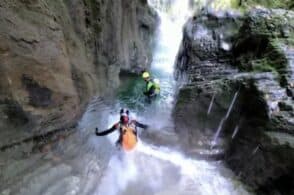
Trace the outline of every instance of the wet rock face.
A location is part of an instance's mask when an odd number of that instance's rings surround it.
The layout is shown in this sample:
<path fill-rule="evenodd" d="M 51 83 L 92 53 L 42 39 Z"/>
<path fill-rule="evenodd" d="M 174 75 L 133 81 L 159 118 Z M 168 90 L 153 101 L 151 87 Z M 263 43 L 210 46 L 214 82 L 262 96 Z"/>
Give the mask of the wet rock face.
<path fill-rule="evenodd" d="M 238 33 L 238 29 L 241 24 L 239 14 L 232 14 L 224 12 L 215 13 L 211 13 L 205 10 L 201 13 L 203 14 L 196 15 L 187 22 L 184 29 L 184 36 L 182 45 L 179 52 L 176 66 L 177 68 L 177 74 L 178 78 L 184 72 L 189 73 L 187 74 L 189 82 L 208 80 L 213 80 L 229 74 L 235 70 L 226 66 L 231 64 L 231 56 L 232 54 L 231 49 L 235 35 Z"/>
<path fill-rule="evenodd" d="M 47 107 L 52 104 L 52 98 L 51 100 L 52 92 L 49 88 L 39 86 L 37 82 L 36 82 L 30 78 L 24 75 L 22 77 L 22 82 L 29 94 L 29 104 L 35 107 Z"/>
<path fill-rule="evenodd" d="M 178 95 L 178 100 L 174 111 L 175 125 L 176 131 L 180 138 L 179 140 L 185 153 L 191 156 L 195 156 L 199 158 L 210 159 L 214 160 L 223 159 L 226 150 L 227 150 L 231 135 L 232 135 L 235 128 L 239 125 L 240 119 L 239 113 L 237 108 L 239 103 L 238 97 L 233 103 L 234 96 L 239 88 L 233 83 L 227 82 L 224 80 L 219 80 L 217 81 L 212 81 L 207 84 L 202 82 L 195 86 L 186 86 L 181 89 Z M 233 105 L 231 111 L 228 110 L 231 104 Z M 226 115 L 230 116 L 226 119 Z"/>
<path fill-rule="evenodd" d="M 177 77 L 186 79 L 186 84 L 179 91 L 178 101 L 174 111 L 175 123 L 178 133 L 184 138 L 185 146 L 191 152 L 192 148 L 198 154 L 208 154 L 223 159 L 241 179 L 260 194 L 293 194 L 293 160 L 294 140 L 293 133 L 294 129 L 293 98 L 293 41 L 294 33 L 293 26 L 294 16 L 292 11 L 257 9 L 249 12 L 237 23 L 233 22 L 233 31 L 228 26 L 220 27 L 224 18 L 216 15 L 212 16 L 206 13 L 189 20 L 185 28 L 182 47 L 178 57 L 177 68 Z M 223 120 L 229 109 L 236 91 L 238 95 L 228 119 Z M 221 46 L 223 42 L 227 43 L 228 50 Z M 219 136 L 216 132 L 222 127 Z M 231 18 L 230 21 L 238 21 Z M 211 101 L 213 103 L 210 110 Z"/>
<path fill-rule="evenodd" d="M 184 77 L 187 83 L 184 87 L 180 89 L 177 102 L 174 113 L 176 130 L 183 139 L 183 147 L 186 152 L 193 154 L 211 158 L 220 158 L 224 153 L 226 146 L 224 139 L 213 138 L 219 128 L 221 128 L 221 135 L 228 129 L 233 129 L 238 121 L 233 122 L 224 118 L 235 94 L 239 87 L 227 79 L 239 71 L 231 65 L 232 61 L 232 53 L 231 49 L 234 39 L 238 32 L 241 22 L 241 16 L 238 14 L 232 14 L 221 12 L 216 14 L 205 11 L 191 19 L 185 24 L 183 41 L 178 56 L 176 65 L 177 69 L 176 75 L 179 80 Z"/>
<path fill-rule="evenodd" d="M 96 42 L 96 47 L 99 47 L 101 57 L 96 60 L 102 63 L 106 63 L 115 66 L 120 66 L 122 70 L 135 71 L 148 67 L 151 59 L 152 36 L 155 30 L 157 22 L 157 16 L 154 10 L 150 9 L 146 1 L 141 1 L 121 0 L 117 1 L 113 0 L 106 2 L 102 0 L 92 1 L 94 0 L 84 0 L 83 2 L 88 8 L 85 12 L 86 17 L 85 20 L 86 25 L 92 25 L 98 34 L 97 38 L 93 37 Z M 76 20 L 80 19 L 74 16 Z M 91 38 L 89 42 L 94 41 Z"/>
<path fill-rule="evenodd" d="M 121 69 L 134 72 L 150 66 L 148 61 L 151 57 L 152 36 L 155 30 L 157 19 L 155 12 L 149 8 L 146 1 L 131 1 L 127 0 L 115 1 L 89 0 L 57 1 L 41 1 L 37 0 L 9 1 L 0 1 L 0 103 L 0 127 L 1 147 L 5 145 L 18 142 L 29 137 L 45 133 L 55 129 L 73 126 L 93 94 L 99 96 L 111 93 L 119 84 L 118 76 Z"/>
<path fill-rule="evenodd" d="M 293 59 L 294 53 L 294 45 L 293 41 L 294 35 L 294 25 L 293 21 L 294 15 L 293 11 L 277 10 L 252 10 L 246 17 L 246 18 L 238 36 L 238 40 L 235 42 L 233 50 L 236 63 L 239 67 L 242 70 L 255 72 L 256 78 L 254 79 L 257 88 L 263 95 L 269 109 L 268 114 L 270 117 L 273 124 L 271 129 L 274 130 L 276 129 L 293 134 L 294 127 L 293 126 L 293 95 L 291 92 L 293 91 L 294 73 L 294 63 Z M 258 77 L 258 75 L 262 75 L 262 72 L 268 72 L 269 77 Z"/>
<path fill-rule="evenodd" d="M 234 54 L 237 64 L 242 71 L 251 71 L 250 76 L 246 80 L 251 80 L 253 84 L 249 89 L 247 99 L 251 99 L 253 93 L 249 91 L 257 91 L 256 97 L 264 102 L 264 113 L 268 116 L 263 118 L 256 116 L 255 110 L 249 111 L 241 128 L 238 136 L 232 143 L 226 159 L 230 167 L 239 174 L 242 179 L 260 192 L 258 193 L 273 194 L 278 192 L 284 194 L 293 193 L 293 160 L 294 156 L 293 139 L 294 126 L 293 115 L 293 96 L 288 92 L 293 90 L 293 44 L 292 40 L 294 36 L 293 32 L 293 21 L 294 17 L 293 12 L 282 10 L 252 10 L 246 17 L 234 46 Z M 287 34 L 285 29 L 291 29 Z M 257 124 L 252 121 L 259 121 Z M 286 177 L 289 181 L 285 182 Z M 249 161 L 253 163 L 248 164 Z"/>

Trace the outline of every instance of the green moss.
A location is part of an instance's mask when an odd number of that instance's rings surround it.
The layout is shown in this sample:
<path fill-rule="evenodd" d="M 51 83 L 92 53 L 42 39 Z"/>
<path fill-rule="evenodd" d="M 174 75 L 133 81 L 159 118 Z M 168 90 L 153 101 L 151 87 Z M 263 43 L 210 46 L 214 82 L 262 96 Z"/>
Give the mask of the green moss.
<path fill-rule="evenodd" d="M 238 8 L 239 6 L 239 0 L 218 0 L 220 1 L 215 1 L 212 3 L 212 7 L 216 8 L 217 9 L 235 8 Z"/>
<path fill-rule="evenodd" d="M 252 61 L 252 67 L 251 67 L 253 71 L 262 72 L 274 72 L 278 74 L 283 74 L 285 69 L 287 68 L 287 64 L 288 62 L 283 51 L 282 50 L 280 45 L 282 41 L 283 40 L 277 39 L 275 39 L 270 41 L 268 46 L 264 52 L 265 54 L 260 58 L 256 59 Z"/>
<path fill-rule="evenodd" d="M 191 97 L 192 92 L 191 88 L 182 88 L 179 93 L 178 97 L 181 97 L 179 98 L 178 98 L 177 102 L 177 106 L 181 106 L 186 104 L 187 102 Z"/>
<path fill-rule="evenodd" d="M 262 58 L 264 59 L 254 60 L 252 63 L 252 70 L 255 72 L 273 72 L 277 73 L 276 69 L 272 66 L 266 58 Z"/>
<path fill-rule="evenodd" d="M 258 6 L 263 6 L 269 8 L 276 8 L 293 9 L 294 4 L 293 1 L 294 0 L 245 0 L 247 1 L 243 0 L 241 6 L 246 7 L 252 7 L 260 5 Z M 241 0 L 237 0 L 239 1 Z"/>
<path fill-rule="evenodd" d="M 286 39 L 285 42 L 288 46 L 289 45 L 294 46 L 294 38 L 291 37 L 291 38 Z"/>
<path fill-rule="evenodd" d="M 280 8 L 285 9 L 294 10 L 294 1 L 292 0 L 217 0 L 219 1 L 214 1 L 209 5 L 213 8 L 217 10 L 236 9 L 238 9 L 240 12 L 245 13 L 250 8 L 259 6 L 269 8 Z M 207 4 L 207 0 L 196 0 L 192 1 L 196 10 L 199 10 Z"/>
<path fill-rule="evenodd" d="M 245 53 L 238 58 L 239 66 L 240 70 L 246 71 L 269 72 L 273 72 L 277 73 L 281 75 L 285 73 L 288 65 L 288 60 L 286 57 L 285 51 L 283 51 L 283 47 L 286 47 L 288 39 L 278 38 L 268 38 L 270 37 L 261 39 L 262 41 L 258 39 L 246 40 L 242 42 L 248 45 L 241 45 L 241 47 L 250 46 L 250 47 L 244 51 Z M 252 50 L 250 49 L 252 45 Z M 253 48 L 258 48 L 254 50 Z"/>

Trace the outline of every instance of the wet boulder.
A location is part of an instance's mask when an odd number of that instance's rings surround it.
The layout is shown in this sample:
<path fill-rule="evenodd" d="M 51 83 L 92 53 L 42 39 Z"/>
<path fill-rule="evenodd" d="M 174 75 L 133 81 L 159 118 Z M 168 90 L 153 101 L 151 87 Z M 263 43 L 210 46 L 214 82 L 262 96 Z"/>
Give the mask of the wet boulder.
<path fill-rule="evenodd" d="M 222 159 L 227 146 L 226 138 L 222 135 L 230 128 L 232 132 L 239 120 L 234 121 L 226 118 L 227 113 L 238 89 L 238 85 L 230 81 L 230 77 L 237 73 L 239 70 L 232 65 L 232 46 L 236 35 L 241 24 L 242 16 L 238 13 L 218 12 L 214 13 L 204 9 L 202 12 L 189 19 L 184 28 L 184 35 L 181 47 L 177 57 L 176 68 L 176 76 L 179 81 L 186 82 L 179 92 L 177 102 L 174 110 L 174 114 L 176 130 L 182 139 L 183 149 L 191 155 L 200 156 L 205 158 Z"/>
<path fill-rule="evenodd" d="M 226 156 L 226 160 L 228 164 L 240 177 L 244 181 L 254 188 L 260 194 L 273 194 L 278 193 L 285 194 L 289 194 L 293 193 L 293 150 L 293 135 L 294 130 L 293 109 L 293 96 L 291 92 L 293 89 L 294 76 L 293 67 L 293 39 L 294 35 L 293 22 L 294 16 L 292 11 L 282 10 L 255 9 L 248 13 L 241 28 L 233 47 L 234 58 L 236 61 L 236 65 L 241 71 L 250 72 L 245 77 L 244 75 L 243 80 L 251 83 L 244 94 L 244 106 L 248 102 L 263 102 L 263 117 L 257 115 L 261 110 L 255 106 L 253 110 L 241 108 L 241 115 L 244 119 L 240 128 L 238 136 L 233 140 Z"/>
<path fill-rule="evenodd" d="M 183 138 L 183 151 L 196 156 L 223 159 L 242 181 L 247 184 L 260 194 L 293 194 L 293 132 L 294 128 L 293 101 L 293 12 L 284 10 L 253 9 L 242 17 L 229 17 L 225 14 L 214 14 L 207 11 L 190 19 L 185 26 L 183 42 L 176 63 L 177 70 L 176 75 L 179 81 L 183 81 L 184 83 L 178 94 L 177 101 L 174 111 L 175 124 L 177 133 Z M 237 93 L 236 102 L 232 101 Z"/>

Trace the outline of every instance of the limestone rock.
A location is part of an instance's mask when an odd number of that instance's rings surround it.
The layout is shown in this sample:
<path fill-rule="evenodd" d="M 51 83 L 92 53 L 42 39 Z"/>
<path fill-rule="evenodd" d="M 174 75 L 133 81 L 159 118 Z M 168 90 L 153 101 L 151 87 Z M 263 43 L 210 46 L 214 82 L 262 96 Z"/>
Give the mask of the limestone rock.
<path fill-rule="evenodd" d="M 145 59 L 151 57 L 152 37 L 156 27 L 157 19 L 156 13 L 148 6 L 146 1 L 115 0 L 111 1 L 93 0 L 51 1 L 29 0 L 2 0 L 0 4 L 0 111 L 0 133 L 1 141 L 0 148 L 56 129 L 70 127 L 75 125 L 90 99 L 95 95 L 100 96 L 111 93 L 119 84 L 118 74 L 122 69 L 134 72 L 149 66 Z"/>
<path fill-rule="evenodd" d="M 204 10 L 198 15 L 196 15 L 187 22 L 184 29 L 184 35 L 182 45 L 178 55 L 176 65 L 177 69 L 176 76 L 180 81 L 183 76 L 186 80 L 186 84 L 180 89 L 176 106 L 174 112 L 176 130 L 183 139 L 183 147 L 188 153 L 211 158 L 221 158 L 226 148 L 225 140 L 221 139 L 217 139 L 217 144 L 214 143 L 214 136 L 220 127 L 227 110 L 230 106 L 234 93 L 238 90 L 238 86 L 228 80 L 232 75 L 236 74 L 238 70 L 232 66 L 232 45 L 241 23 L 241 15 L 237 14 L 229 14 L 225 12 L 213 13 Z M 230 128 L 234 129 L 237 121 L 235 122 L 226 121 L 222 128 L 226 129 Z M 222 135 L 218 137 L 224 138 Z"/>
<path fill-rule="evenodd" d="M 174 114 L 176 130 L 183 139 L 183 147 L 185 151 L 198 155 L 207 154 L 218 159 L 224 159 L 236 174 L 239 177 L 259 194 L 293 194 L 293 132 L 294 128 L 293 117 L 293 45 L 294 31 L 293 27 L 294 16 L 292 11 L 280 10 L 254 9 L 243 17 L 223 17 L 227 14 L 213 14 L 207 11 L 189 20 L 185 26 L 182 46 L 178 56 L 176 77 L 185 81 L 179 92 Z M 228 112 L 233 99 L 234 93 L 238 95 L 232 109 L 232 113 Z M 229 113 L 228 118 L 224 117 Z"/>

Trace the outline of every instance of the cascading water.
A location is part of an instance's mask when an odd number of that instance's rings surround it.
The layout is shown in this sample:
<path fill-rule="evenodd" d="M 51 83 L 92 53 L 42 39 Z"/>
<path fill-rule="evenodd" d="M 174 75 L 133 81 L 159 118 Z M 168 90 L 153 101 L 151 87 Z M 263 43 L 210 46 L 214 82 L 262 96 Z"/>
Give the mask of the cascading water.
<path fill-rule="evenodd" d="M 145 140 L 140 140 L 135 150 L 127 153 L 119 152 L 113 155 L 96 191 L 97 194 L 154 194 L 206 194 L 249 194 L 234 178 L 233 173 L 216 162 L 210 163 L 194 159 L 190 159 L 170 147 L 160 146 L 154 138 L 151 144 L 146 143 Z M 129 102 L 132 97 L 122 98 L 118 107 L 122 105 L 127 106 L 136 104 L 140 105 L 133 110 L 133 116 L 151 125 L 151 129 L 148 131 L 166 135 L 165 132 L 173 132 L 172 117 L 171 119 L 172 105 L 176 88 L 176 84 L 173 78 L 173 66 L 182 37 L 182 28 L 189 12 L 188 8 L 189 0 L 182 0 L 166 1 L 168 8 L 166 8 L 156 0 L 150 0 L 150 4 L 157 8 L 161 21 L 158 31 L 157 43 L 152 62 L 151 72 L 154 77 L 160 79 L 161 87 L 161 93 L 159 102 L 143 107 L 144 111 L 136 108 L 142 108 L 140 103 L 143 100 L 139 98 L 137 94 L 142 92 L 140 88 L 134 84 L 136 101 Z M 117 119 L 117 115 L 112 115 L 109 119 L 110 124 Z M 113 135 L 109 137 L 113 145 L 117 135 Z M 177 135 L 172 134 L 172 137 Z"/>

